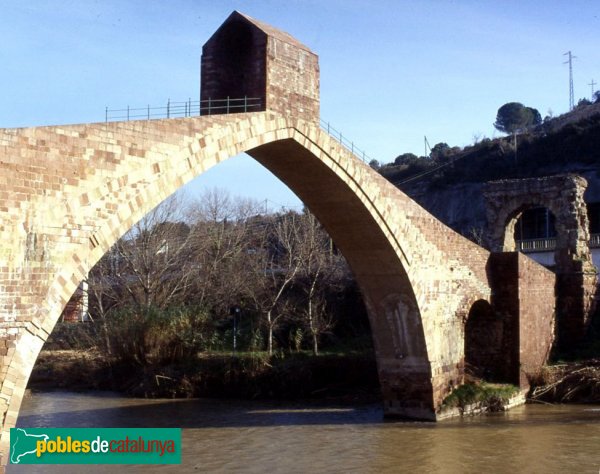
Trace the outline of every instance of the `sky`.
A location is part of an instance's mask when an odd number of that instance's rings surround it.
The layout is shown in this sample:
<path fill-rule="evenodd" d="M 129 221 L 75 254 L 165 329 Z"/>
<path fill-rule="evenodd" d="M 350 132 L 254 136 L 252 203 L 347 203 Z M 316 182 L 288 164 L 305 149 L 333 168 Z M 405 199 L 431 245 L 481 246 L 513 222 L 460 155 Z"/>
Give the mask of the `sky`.
<path fill-rule="evenodd" d="M 103 121 L 105 107 L 115 108 L 166 104 L 167 99 L 180 100 L 198 97 L 201 47 L 234 9 L 290 33 L 319 55 L 321 80 L 321 116 L 382 164 L 405 152 L 424 154 L 424 136 L 431 145 L 444 141 L 451 146 L 467 146 L 478 138 L 500 136 L 493 126 L 498 108 L 508 102 L 519 102 L 538 109 L 542 116 L 567 112 L 569 105 L 569 76 L 564 53 L 570 50 L 576 57 L 573 64 L 575 100 L 591 97 L 591 79 L 600 83 L 600 12 L 598 0 L 542 1 L 442 0 L 398 1 L 336 0 L 237 1 L 221 0 L 45 0 L 0 0 L 0 128 L 79 123 Z M 283 184 L 245 154 L 211 169 L 187 186 L 186 194 L 195 196 L 212 187 L 227 189 L 233 194 L 265 201 L 270 209 L 302 205 Z"/>

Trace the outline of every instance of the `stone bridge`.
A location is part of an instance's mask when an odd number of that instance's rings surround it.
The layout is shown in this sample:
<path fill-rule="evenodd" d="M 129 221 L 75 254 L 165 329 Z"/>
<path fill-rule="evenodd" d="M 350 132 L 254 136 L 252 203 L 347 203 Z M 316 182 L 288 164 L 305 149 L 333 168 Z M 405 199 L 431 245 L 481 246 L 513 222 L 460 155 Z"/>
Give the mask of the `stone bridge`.
<path fill-rule="evenodd" d="M 218 59 L 233 46 L 239 57 L 240 39 L 251 44 L 236 64 L 247 64 L 240 83 L 216 92 L 227 98 L 257 73 L 265 82 L 238 95 L 262 96 L 264 110 L 237 114 L 0 130 L 0 412 L 3 416 L 0 442 L 5 464 L 10 427 L 15 425 L 27 381 L 40 350 L 72 294 L 96 262 L 140 218 L 187 182 L 228 158 L 246 152 L 288 185 L 321 221 L 349 263 L 358 282 L 369 314 L 386 414 L 429 420 L 443 418 L 442 399 L 464 381 L 465 353 L 469 364 L 486 365 L 500 379 L 526 386 L 526 374 L 538 369 L 548 354 L 553 335 L 554 275 L 517 252 L 492 254 L 450 230 L 318 127 L 318 64 L 316 56 L 286 34 L 234 12 L 203 49 L 203 94 L 224 86 L 214 78 L 230 65 Z"/>

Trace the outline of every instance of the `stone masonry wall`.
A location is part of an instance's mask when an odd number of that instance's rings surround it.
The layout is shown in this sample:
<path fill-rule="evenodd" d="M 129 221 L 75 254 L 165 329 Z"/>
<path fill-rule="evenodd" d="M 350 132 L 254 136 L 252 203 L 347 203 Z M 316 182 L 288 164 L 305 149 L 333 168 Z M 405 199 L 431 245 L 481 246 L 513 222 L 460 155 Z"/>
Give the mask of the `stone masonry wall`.
<path fill-rule="evenodd" d="M 201 61 L 201 97 L 204 115 L 216 113 L 227 113 L 226 109 L 222 108 L 225 99 L 256 98 L 260 99 L 260 108 L 250 108 L 251 112 L 266 110 L 266 58 L 267 36 L 242 18 L 237 18 L 223 25 L 203 47 Z M 211 111 L 207 110 L 209 98 L 214 105 Z M 238 101 L 234 105 L 241 105 Z M 250 104 L 257 103 L 251 100 Z M 244 110 L 235 109 L 241 112 Z"/>
<path fill-rule="evenodd" d="M 238 12 L 234 12 L 208 41 L 203 47 L 201 63 L 201 97 L 203 101 L 219 99 L 251 97 L 261 99 L 261 108 L 252 110 L 270 110 L 283 116 L 318 123 L 320 97 L 318 56 L 288 34 Z M 223 108 L 210 113 L 227 113 Z M 202 114 L 209 115 L 206 109 Z"/>
<path fill-rule="evenodd" d="M 555 269 L 557 276 L 556 291 L 557 344 L 561 349 L 569 348 L 581 341 L 587 330 L 594 308 L 597 283 L 597 271 L 592 262 L 589 246 L 589 225 L 587 215 L 587 207 L 583 197 L 588 183 L 585 179 L 576 175 L 560 175 L 549 177 L 498 181 L 487 183 L 484 192 L 486 200 L 488 231 L 486 232 L 488 248 L 495 252 L 515 250 L 514 228 L 518 218 L 525 209 L 536 207 L 547 207 L 556 217 L 556 232 Z"/>
<path fill-rule="evenodd" d="M 502 347 L 504 355 L 503 380 L 525 388 L 529 386 L 527 376 L 540 370 L 547 360 L 554 341 L 554 320 L 555 298 L 554 293 L 555 277 L 554 273 L 546 269 L 521 253 L 517 252 L 491 253 L 489 265 L 490 279 L 493 293 L 491 302 L 493 310 L 504 322 Z"/>
<path fill-rule="evenodd" d="M 519 343 L 520 365 L 519 379 L 521 387 L 528 386 L 528 375 L 536 375 L 548 359 L 554 341 L 555 331 L 555 302 L 553 286 L 556 277 L 554 273 L 544 268 L 522 254 L 518 252 L 519 284 L 519 303 L 520 307 L 519 328 Z"/>
<path fill-rule="evenodd" d="M 319 101 L 319 71 L 318 56 L 308 50 L 302 49 L 273 37 L 270 37 L 268 43 L 267 70 L 267 108 L 278 112 L 285 116 L 302 118 L 304 120 L 318 123 L 320 118 Z"/>

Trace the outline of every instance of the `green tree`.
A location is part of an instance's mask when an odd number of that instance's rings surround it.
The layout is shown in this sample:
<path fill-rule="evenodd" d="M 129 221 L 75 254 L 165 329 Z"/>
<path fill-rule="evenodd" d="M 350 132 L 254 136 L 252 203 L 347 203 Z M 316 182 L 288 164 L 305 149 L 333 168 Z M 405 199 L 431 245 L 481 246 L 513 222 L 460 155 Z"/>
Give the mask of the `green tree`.
<path fill-rule="evenodd" d="M 369 165 L 372 169 L 377 170 L 379 170 L 381 167 L 381 165 L 379 161 L 375 159 L 372 159 L 369 163 Z"/>
<path fill-rule="evenodd" d="M 516 102 L 511 102 L 503 105 L 498 110 L 494 127 L 502 132 L 513 135 L 515 154 L 515 161 L 517 161 L 517 135 L 529 128 L 541 124 L 542 120 L 539 112 L 536 108 L 527 107 L 520 103 Z"/>
<path fill-rule="evenodd" d="M 498 110 L 494 127 L 500 131 L 505 133 L 514 135 L 530 127 L 538 125 L 541 123 L 541 116 L 538 110 L 534 108 L 526 107 L 522 104 L 517 102 L 511 102 L 501 106 Z"/>
<path fill-rule="evenodd" d="M 542 122 L 542 118 L 540 113 L 536 108 L 526 108 L 530 111 L 532 118 L 532 122 L 530 126 L 534 127 L 541 124 Z"/>
<path fill-rule="evenodd" d="M 394 165 L 398 165 L 409 164 L 414 162 L 419 159 L 418 158 L 415 154 L 411 153 L 406 153 L 399 155 L 394 161 Z"/>
<path fill-rule="evenodd" d="M 440 142 L 433 146 L 431 150 L 430 155 L 431 159 L 438 161 L 442 161 L 446 159 L 451 153 L 451 149 L 448 144 L 444 142 Z"/>

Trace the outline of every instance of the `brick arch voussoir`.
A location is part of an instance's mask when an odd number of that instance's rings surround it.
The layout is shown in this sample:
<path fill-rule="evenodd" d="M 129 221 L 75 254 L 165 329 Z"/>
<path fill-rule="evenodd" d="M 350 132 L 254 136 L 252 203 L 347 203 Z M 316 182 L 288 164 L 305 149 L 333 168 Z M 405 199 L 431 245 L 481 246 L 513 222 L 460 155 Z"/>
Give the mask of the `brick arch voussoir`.
<path fill-rule="evenodd" d="M 391 223 L 394 222 L 393 205 L 381 205 L 383 197 L 378 195 L 377 199 L 381 202 L 376 202 L 375 196 L 368 193 L 360 183 L 366 173 L 372 173 L 371 168 L 367 165 L 352 159 L 352 153 L 346 149 L 324 131 L 313 127 L 308 130 L 296 129 L 294 138 L 309 151 L 332 169 L 337 174 L 346 178 L 352 188 L 359 197 L 365 207 L 386 235 L 390 243 L 396 252 L 401 258 L 403 268 L 409 274 L 408 269 L 410 263 L 406 250 L 400 241 L 398 232 L 393 228 Z M 411 281 L 411 288 L 415 283 Z M 385 184 L 390 185 L 386 180 Z"/>

